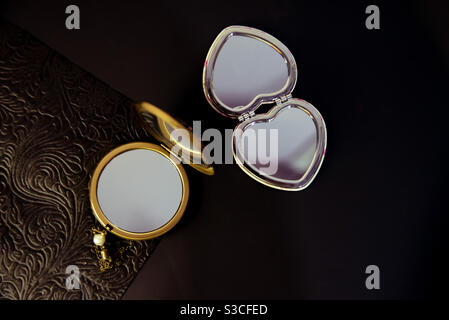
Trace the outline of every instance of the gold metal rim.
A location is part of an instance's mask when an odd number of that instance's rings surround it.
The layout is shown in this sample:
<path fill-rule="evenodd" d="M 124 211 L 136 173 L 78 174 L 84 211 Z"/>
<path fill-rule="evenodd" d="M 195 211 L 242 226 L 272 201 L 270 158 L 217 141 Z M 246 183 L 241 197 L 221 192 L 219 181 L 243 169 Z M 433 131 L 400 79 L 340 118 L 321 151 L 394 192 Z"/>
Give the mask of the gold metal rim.
<path fill-rule="evenodd" d="M 145 240 L 155 238 L 171 230 L 180 220 L 186 208 L 189 195 L 189 184 L 185 170 L 181 164 L 176 162 L 170 157 L 170 153 L 162 147 L 151 143 L 141 142 L 134 142 L 132 143 L 124 144 L 114 149 L 104 156 L 97 166 L 93 174 L 89 187 L 90 202 L 94 215 L 104 228 L 105 228 L 110 232 L 122 238 L 133 240 Z M 175 166 L 180 176 L 182 184 L 182 198 L 178 209 L 171 219 L 166 224 L 159 228 L 145 233 L 136 233 L 121 229 L 110 222 L 102 211 L 99 204 L 97 194 L 97 187 L 99 178 L 104 168 L 113 158 L 122 153 L 136 149 L 144 149 L 157 152 L 163 156 Z"/>
<path fill-rule="evenodd" d="M 138 114 L 144 113 L 148 113 L 153 115 L 157 118 L 158 124 L 162 132 L 161 133 L 166 141 L 165 144 L 169 142 L 172 143 L 170 133 L 167 128 L 166 124 L 170 125 L 173 128 L 180 128 L 188 130 L 185 126 L 167 113 L 155 106 L 147 102 L 143 102 L 135 103 L 135 109 Z M 183 159 L 188 160 L 187 164 L 202 173 L 208 175 L 214 175 L 214 170 L 213 166 L 204 164 L 196 164 L 189 160 L 191 159 Z M 185 150 L 190 154 L 199 158 L 202 158 L 201 152 L 185 146 L 179 144 L 179 147 Z M 157 132 L 152 132 L 151 128 L 144 126 L 153 135 L 159 136 Z M 165 146 L 169 149 L 170 145 Z M 159 142 L 164 143 L 164 140 Z M 193 144 L 193 141 L 190 142 Z"/>

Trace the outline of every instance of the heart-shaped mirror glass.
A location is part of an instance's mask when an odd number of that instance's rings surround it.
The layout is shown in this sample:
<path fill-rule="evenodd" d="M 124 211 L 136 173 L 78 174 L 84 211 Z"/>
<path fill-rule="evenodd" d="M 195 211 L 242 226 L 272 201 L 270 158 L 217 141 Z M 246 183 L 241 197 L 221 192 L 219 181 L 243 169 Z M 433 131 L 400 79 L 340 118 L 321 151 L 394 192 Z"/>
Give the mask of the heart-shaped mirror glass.
<path fill-rule="evenodd" d="M 232 26 L 225 29 L 220 33 L 211 47 L 207 56 L 203 74 L 203 85 L 206 96 L 211 105 L 219 112 L 230 117 L 237 117 L 242 114 L 254 110 L 263 103 L 271 103 L 276 98 L 290 94 L 295 85 L 297 74 L 296 66 L 293 56 L 287 48 L 275 38 L 264 32 L 256 29 L 239 26 Z"/>
<path fill-rule="evenodd" d="M 234 132 L 233 143 L 234 154 L 237 161 L 244 171 L 257 180 L 270 186 L 285 190 L 301 190 L 307 187 L 312 181 L 319 169 L 323 160 L 326 146 L 326 130 L 324 122 L 318 111 L 309 103 L 303 100 L 293 99 L 282 105 L 274 107 L 269 113 L 253 117 L 241 123 Z"/>
<path fill-rule="evenodd" d="M 164 145 L 165 148 L 183 160 L 184 163 L 188 164 L 197 170 L 208 175 L 213 175 L 214 171 L 213 166 L 209 165 L 210 161 L 202 152 L 202 146 L 200 138 L 194 135 L 191 129 L 184 125 L 167 113 L 153 105 L 146 102 L 141 102 L 134 105 L 136 111 L 141 124 L 151 135 Z"/>

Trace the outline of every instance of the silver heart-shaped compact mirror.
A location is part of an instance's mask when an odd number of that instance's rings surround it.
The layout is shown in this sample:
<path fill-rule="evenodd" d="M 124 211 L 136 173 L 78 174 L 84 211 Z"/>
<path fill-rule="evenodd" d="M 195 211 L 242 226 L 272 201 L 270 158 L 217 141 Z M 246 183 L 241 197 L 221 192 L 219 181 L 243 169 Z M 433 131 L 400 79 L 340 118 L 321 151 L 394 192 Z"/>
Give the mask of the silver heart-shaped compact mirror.
<path fill-rule="evenodd" d="M 203 89 L 209 103 L 220 114 L 241 121 L 233 131 L 232 145 L 234 157 L 237 163 L 249 176 L 268 186 L 282 190 L 295 191 L 304 189 L 312 182 L 320 168 L 324 158 L 327 141 L 326 127 L 322 116 L 313 105 L 301 99 L 291 98 L 297 79 L 297 67 L 293 56 L 287 47 L 271 35 L 253 28 L 241 26 L 231 26 L 224 29 L 217 37 L 208 52 L 203 72 Z M 265 114 L 254 113 L 263 104 L 273 104 L 272 108 Z"/>

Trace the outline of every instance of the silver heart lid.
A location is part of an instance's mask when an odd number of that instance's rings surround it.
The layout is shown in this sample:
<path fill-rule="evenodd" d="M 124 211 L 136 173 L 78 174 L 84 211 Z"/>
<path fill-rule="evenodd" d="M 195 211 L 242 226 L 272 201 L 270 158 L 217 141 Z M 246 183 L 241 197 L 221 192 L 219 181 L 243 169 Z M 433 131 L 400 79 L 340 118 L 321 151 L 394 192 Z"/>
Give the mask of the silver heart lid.
<path fill-rule="evenodd" d="M 217 37 L 213 43 L 207 55 L 203 71 L 203 87 L 206 98 L 212 107 L 222 115 L 233 118 L 238 118 L 245 114 L 254 112 L 261 104 L 270 103 L 281 100 L 290 95 L 295 86 L 297 78 L 297 67 L 293 56 L 287 47 L 274 37 L 258 29 L 242 26 L 231 26 L 224 29 Z"/>

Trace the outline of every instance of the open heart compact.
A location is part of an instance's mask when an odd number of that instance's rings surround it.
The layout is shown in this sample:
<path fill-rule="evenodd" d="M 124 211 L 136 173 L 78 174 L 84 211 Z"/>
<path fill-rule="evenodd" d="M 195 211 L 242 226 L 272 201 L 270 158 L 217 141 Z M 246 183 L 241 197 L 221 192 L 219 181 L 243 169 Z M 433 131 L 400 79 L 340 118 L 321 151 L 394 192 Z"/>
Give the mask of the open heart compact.
<path fill-rule="evenodd" d="M 295 191 L 304 189 L 312 182 L 320 168 L 324 158 L 327 140 L 326 126 L 321 115 L 313 105 L 301 99 L 292 98 L 292 93 L 297 80 L 297 67 L 293 56 L 287 47 L 271 35 L 253 28 L 241 26 L 231 26 L 224 29 L 217 37 L 208 52 L 203 71 L 203 89 L 209 104 L 220 114 L 241 121 L 233 131 L 232 146 L 234 158 L 243 171 L 256 180 L 268 186 L 282 190 Z M 263 104 L 274 104 L 266 114 L 255 114 L 256 110 Z"/>

